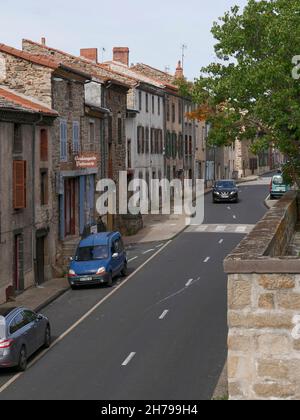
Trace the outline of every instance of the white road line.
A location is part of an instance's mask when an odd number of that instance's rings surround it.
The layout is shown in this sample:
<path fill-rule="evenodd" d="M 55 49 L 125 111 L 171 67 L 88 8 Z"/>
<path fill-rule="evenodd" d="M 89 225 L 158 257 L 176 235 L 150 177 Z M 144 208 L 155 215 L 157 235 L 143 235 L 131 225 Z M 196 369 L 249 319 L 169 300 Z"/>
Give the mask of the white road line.
<path fill-rule="evenodd" d="M 237 216 L 235 215 L 233 215 L 233 219 L 237 219 Z"/>
<path fill-rule="evenodd" d="M 134 257 L 128 260 L 129 263 L 137 259 L 139 257 L 137 256 Z"/>
<path fill-rule="evenodd" d="M 193 282 L 195 280 L 191 279 L 186 283 L 185 287 L 189 287 Z"/>
<path fill-rule="evenodd" d="M 208 263 L 206 262 L 210 261 L 211 257 L 207 257 L 204 261 L 204 263 Z"/>
<path fill-rule="evenodd" d="M 231 210 L 231 207 L 227 207 L 228 210 Z"/>
<path fill-rule="evenodd" d="M 222 244 L 224 241 L 224 239 L 221 239 L 219 242 L 219 244 Z"/>
<path fill-rule="evenodd" d="M 134 352 L 130 353 L 130 354 L 122 364 L 123 367 L 124 365 L 124 367 L 128 365 L 135 356 L 136 354 L 137 353 Z"/>
<path fill-rule="evenodd" d="M 158 255 L 166 248 L 171 244 L 172 240 L 170 240 L 161 248 L 140 266 L 119 285 L 114 288 L 110 293 L 103 298 L 83 316 L 77 321 L 67 330 L 61 335 L 51 344 L 50 348 L 43 351 L 30 363 L 28 364 L 28 368 L 32 367 L 36 363 L 47 353 L 67 336 L 72 332 L 93 313 L 105 302 L 121 288 L 139 272 L 151 261 Z M 18 379 L 24 374 L 22 372 L 17 374 L 13 377 L 0 388 L 0 394 L 5 390 Z"/>
<path fill-rule="evenodd" d="M 162 244 L 158 245 L 155 247 L 156 249 L 160 248 L 165 244 Z"/>
<path fill-rule="evenodd" d="M 148 250 L 144 252 L 143 251 L 143 255 L 145 255 L 151 252 L 155 251 L 155 249 L 150 249 Z"/>
<path fill-rule="evenodd" d="M 224 232 L 226 230 L 226 226 L 217 226 L 216 229 L 217 232 Z"/>
<path fill-rule="evenodd" d="M 239 226 L 241 227 L 237 227 L 236 230 L 237 233 L 245 233 L 247 229 L 247 226 Z"/>
<path fill-rule="evenodd" d="M 169 310 L 165 310 L 161 315 L 159 318 L 159 320 L 163 320 L 166 316 L 168 314 Z"/>
<path fill-rule="evenodd" d="M 197 233 L 198 232 L 205 232 L 208 228 L 208 226 L 203 225 L 196 228 Z"/>

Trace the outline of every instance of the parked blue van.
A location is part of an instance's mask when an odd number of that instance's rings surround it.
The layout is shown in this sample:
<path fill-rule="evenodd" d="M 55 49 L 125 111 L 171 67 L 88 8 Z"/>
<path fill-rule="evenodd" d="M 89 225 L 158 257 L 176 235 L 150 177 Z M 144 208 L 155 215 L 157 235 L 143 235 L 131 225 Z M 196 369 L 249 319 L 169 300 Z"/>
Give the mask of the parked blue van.
<path fill-rule="evenodd" d="M 278 199 L 280 198 L 287 192 L 291 189 L 289 185 L 288 185 L 284 182 L 283 177 L 281 173 L 276 174 L 278 175 L 273 176 L 270 185 L 270 198 L 273 199 Z"/>
<path fill-rule="evenodd" d="M 106 284 L 111 287 L 113 283 L 113 278 L 119 275 L 127 276 L 127 258 L 125 249 L 120 232 L 106 232 L 88 236 L 79 243 L 75 256 L 72 260 L 69 268 L 68 279 L 71 287 L 74 289 L 80 286 Z"/>

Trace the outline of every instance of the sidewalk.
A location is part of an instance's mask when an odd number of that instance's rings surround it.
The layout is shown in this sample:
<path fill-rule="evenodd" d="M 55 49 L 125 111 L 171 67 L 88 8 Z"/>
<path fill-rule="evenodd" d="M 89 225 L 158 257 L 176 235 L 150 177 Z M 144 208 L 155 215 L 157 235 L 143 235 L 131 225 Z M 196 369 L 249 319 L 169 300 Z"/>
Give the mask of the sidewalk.
<path fill-rule="evenodd" d="M 60 278 L 58 279 L 53 279 L 46 282 L 41 286 L 36 287 L 34 286 L 28 289 L 18 296 L 13 301 L 0 305 L 0 307 L 25 307 L 34 311 L 39 312 L 43 308 L 55 300 L 69 289 L 69 285 L 66 278 Z"/>

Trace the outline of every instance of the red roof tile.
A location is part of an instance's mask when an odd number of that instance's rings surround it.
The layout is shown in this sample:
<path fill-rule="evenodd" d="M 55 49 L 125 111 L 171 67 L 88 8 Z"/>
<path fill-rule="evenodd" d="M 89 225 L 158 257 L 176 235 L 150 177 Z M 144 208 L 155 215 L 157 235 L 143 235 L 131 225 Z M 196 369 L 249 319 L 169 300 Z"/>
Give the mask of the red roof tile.
<path fill-rule="evenodd" d="M 9 103 L 22 108 L 19 110 L 27 110 L 32 112 L 43 113 L 41 114 L 57 117 L 58 113 L 55 111 L 39 103 L 35 102 L 31 99 L 27 98 L 9 90 L 0 87 L 0 97 L 3 98 Z"/>

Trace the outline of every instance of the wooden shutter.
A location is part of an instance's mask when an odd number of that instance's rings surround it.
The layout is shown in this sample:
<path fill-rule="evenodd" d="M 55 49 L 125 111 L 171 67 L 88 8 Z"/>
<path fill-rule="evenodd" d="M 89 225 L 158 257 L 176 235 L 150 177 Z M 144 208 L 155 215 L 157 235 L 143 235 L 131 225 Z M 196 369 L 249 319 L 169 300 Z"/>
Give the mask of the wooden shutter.
<path fill-rule="evenodd" d="M 40 157 L 41 161 L 48 161 L 48 132 L 46 129 L 42 129 L 40 133 Z"/>
<path fill-rule="evenodd" d="M 13 201 L 14 209 L 22 209 L 26 208 L 26 161 L 22 161 L 17 160 L 13 161 Z"/>

